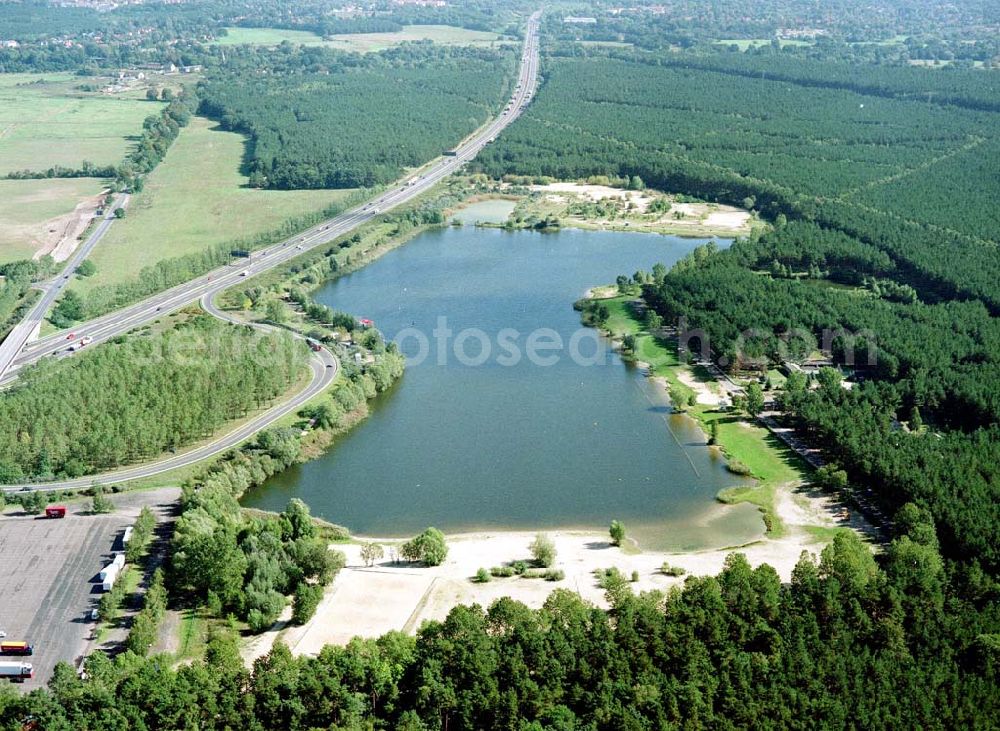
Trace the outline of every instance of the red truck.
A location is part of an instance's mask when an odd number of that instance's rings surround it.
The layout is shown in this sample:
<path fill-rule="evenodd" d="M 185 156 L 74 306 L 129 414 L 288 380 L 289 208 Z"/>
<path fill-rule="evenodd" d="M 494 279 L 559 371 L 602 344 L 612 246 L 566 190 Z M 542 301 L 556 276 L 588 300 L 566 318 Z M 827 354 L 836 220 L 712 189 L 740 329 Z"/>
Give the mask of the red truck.
<path fill-rule="evenodd" d="M 0 655 L 16 655 L 25 656 L 33 654 L 33 646 L 26 642 L 22 641 L 10 641 L 4 640 L 0 642 Z"/>
<path fill-rule="evenodd" d="M 65 518 L 67 510 L 65 506 L 57 505 L 45 507 L 45 516 L 48 518 Z"/>

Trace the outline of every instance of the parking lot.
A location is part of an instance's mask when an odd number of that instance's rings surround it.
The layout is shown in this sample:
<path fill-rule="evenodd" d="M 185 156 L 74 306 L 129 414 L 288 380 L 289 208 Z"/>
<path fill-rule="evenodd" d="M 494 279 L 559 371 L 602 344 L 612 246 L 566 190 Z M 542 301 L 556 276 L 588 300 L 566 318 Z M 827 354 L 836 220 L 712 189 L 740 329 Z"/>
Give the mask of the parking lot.
<path fill-rule="evenodd" d="M 24 660 L 33 664 L 36 677 L 20 686 L 26 690 L 44 685 L 51 676 L 54 665 L 61 660 L 76 664 L 89 649 L 96 623 L 89 618 L 91 610 L 96 607 L 102 593 L 97 574 L 111 558 L 113 550 L 120 550 L 122 530 L 133 523 L 143 504 L 152 507 L 160 520 L 179 496 L 179 490 L 170 488 L 111 496 L 117 507 L 114 513 L 103 515 L 89 515 L 90 501 L 69 502 L 66 518 L 48 519 L 9 510 L 0 518 L 0 627 L 10 640 L 24 640 L 34 645 L 34 655 Z"/>

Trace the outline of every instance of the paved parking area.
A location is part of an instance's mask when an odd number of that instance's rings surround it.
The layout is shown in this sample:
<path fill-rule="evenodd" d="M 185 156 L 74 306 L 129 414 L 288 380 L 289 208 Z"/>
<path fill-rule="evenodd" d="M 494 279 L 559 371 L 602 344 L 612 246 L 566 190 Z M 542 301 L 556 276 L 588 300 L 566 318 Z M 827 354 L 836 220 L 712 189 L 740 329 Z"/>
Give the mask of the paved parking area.
<path fill-rule="evenodd" d="M 34 665 L 35 678 L 19 687 L 27 690 L 44 685 L 51 676 L 54 665 L 61 660 L 76 664 L 88 650 L 96 624 L 89 619 L 90 610 L 96 607 L 102 593 L 97 574 L 110 558 L 113 550 L 121 548 L 121 535 L 125 527 L 132 524 L 144 504 L 153 507 L 161 519 L 178 497 L 179 489 L 168 489 L 112 495 L 117 508 L 113 514 L 89 515 L 89 501 L 70 503 L 65 519 L 49 519 L 8 511 L 0 517 L 0 626 L 11 640 L 24 640 L 34 645 L 35 654 L 26 660 Z"/>

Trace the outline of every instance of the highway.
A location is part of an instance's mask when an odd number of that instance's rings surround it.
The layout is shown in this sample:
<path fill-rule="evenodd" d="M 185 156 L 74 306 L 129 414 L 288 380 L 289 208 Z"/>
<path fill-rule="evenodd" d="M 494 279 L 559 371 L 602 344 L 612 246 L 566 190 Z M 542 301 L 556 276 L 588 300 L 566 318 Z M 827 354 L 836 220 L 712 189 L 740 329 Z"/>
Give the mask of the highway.
<path fill-rule="evenodd" d="M 325 221 L 286 240 L 254 253 L 250 260 L 240 260 L 237 266 L 226 266 L 117 311 L 78 325 L 74 329 L 77 338 L 87 336 L 96 344 L 125 333 L 168 312 L 198 300 L 207 294 L 213 295 L 237 284 L 245 279 L 278 266 L 310 250 L 324 245 L 380 215 L 414 199 L 473 159 L 484 146 L 519 116 L 533 95 L 538 73 L 538 37 L 539 11 L 528 20 L 517 88 L 506 111 L 456 148 L 453 155 L 439 158 L 417 174 L 387 190 L 375 200 Z M 31 342 L 13 359 L 12 368 L 0 374 L 0 387 L 16 379 L 16 369 L 51 354 L 65 355 L 68 344 L 65 334 L 59 333 Z"/>
<path fill-rule="evenodd" d="M 374 218 L 417 197 L 473 159 L 479 151 L 520 115 L 533 96 L 538 76 L 538 29 L 541 10 L 531 16 L 527 24 L 516 91 L 502 114 L 456 147 L 453 154 L 440 157 L 419 172 L 396 184 L 376 199 L 257 252 L 248 260 L 240 260 L 237 266 L 223 267 L 112 313 L 78 325 L 73 330 L 76 339 L 89 337 L 95 345 L 126 333 L 180 307 L 199 301 L 208 313 L 238 323 L 213 305 L 214 298 L 223 291 L 348 233 Z M 336 377 L 339 364 L 332 354 L 323 349 L 311 361 L 312 379 L 309 385 L 290 400 L 274 407 L 245 424 L 209 443 L 164 459 L 103 474 L 56 482 L 2 486 L 6 492 L 24 489 L 47 491 L 90 486 L 96 479 L 103 484 L 114 484 L 148 477 L 197 462 L 238 445 L 260 430 L 298 408 L 329 386 Z M 66 335 L 58 333 L 30 343 L 13 358 L 11 367 L 0 370 L 0 386 L 7 386 L 17 378 L 17 369 L 47 356 L 70 357 Z"/>
<path fill-rule="evenodd" d="M 114 211 L 117 207 L 126 208 L 129 201 L 129 194 L 121 194 L 115 198 L 114 202 L 106 207 L 104 216 L 93 232 L 72 254 L 61 271 L 54 278 L 36 286 L 43 294 L 22 320 L 11 331 L 0 345 L 0 380 L 4 376 L 28 341 L 41 325 L 45 315 L 66 286 L 79 265 L 87 258 L 94 247 L 103 237 L 116 219 Z"/>

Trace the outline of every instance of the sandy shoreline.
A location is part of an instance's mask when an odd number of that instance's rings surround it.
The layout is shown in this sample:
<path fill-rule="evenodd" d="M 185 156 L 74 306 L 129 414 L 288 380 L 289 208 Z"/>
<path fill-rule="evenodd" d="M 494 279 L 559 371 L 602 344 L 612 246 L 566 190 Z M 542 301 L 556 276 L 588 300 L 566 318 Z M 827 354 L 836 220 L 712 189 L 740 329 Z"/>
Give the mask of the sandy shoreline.
<path fill-rule="evenodd" d="M 563 530 L 547 531 L 558 550 L 554 568 L 564 571 L 565 579 L 555 582 L 517 577 L 497 578 L 481 585 L 470 580 L 479 570 L 521 559 L 530 560 L 528 546 L 537 533 L 530 531 L 488 531 L 448 535 L 449 556 L 441 566 L 430 567 L 390 562 L 388 546 L 398 540 L 377 541 L 386 546 L 386 558 L 372 567 L 365 567 L 360 557 L 361 543 L 339 544 L 331 547 L 344 553 L 348 564 L 327 590 L 314 618 L 302 627 L 290 627 L 282 620 L 270 631 L 252 639 L 243 652 L 248 662 L 267 653 L 278 638 L 297 655 L 315 655 L 327 644 L 344 645 L 354 636 L 377 637 L 393 629 L 413 633 L 426 619 L 442 620 L 455 605 L 476 603 L 485 606 L 506 595 L 533 607 L 540 607 L 551 592 L 557 588 L 570 589 L 597 606 L 606 606 L 604 595 L 593 574 L 595 569 L 618 567 L 627 577 L 638 571 L 638 581 L 630 585 L 636 592 L 680 586 L 686 578 L 667 576 L 660 571 L 664 562 L 685 569 L 685 575 L 716 575 L 722 568 L 727 555 L 735 551 L 744 554 L 752 565 L 770 564 L 786 582 L 804 550 L 818 555 L 824 544 L 808 528 L 814 526 L 830 528 L 846 524 L 837 515 L 838 506 L 828 497 L 786 486 L 778 489 L 775 508 L 788 530 L 780 539 L 764 538 L 744 547 L 683 552 L 623 550 L 610 545 L 606 532 Z"/>

